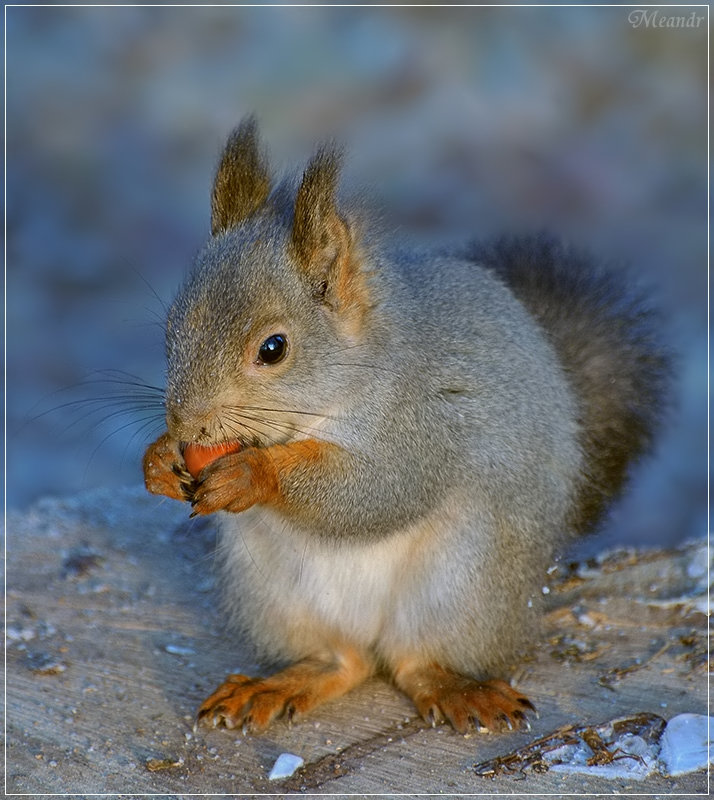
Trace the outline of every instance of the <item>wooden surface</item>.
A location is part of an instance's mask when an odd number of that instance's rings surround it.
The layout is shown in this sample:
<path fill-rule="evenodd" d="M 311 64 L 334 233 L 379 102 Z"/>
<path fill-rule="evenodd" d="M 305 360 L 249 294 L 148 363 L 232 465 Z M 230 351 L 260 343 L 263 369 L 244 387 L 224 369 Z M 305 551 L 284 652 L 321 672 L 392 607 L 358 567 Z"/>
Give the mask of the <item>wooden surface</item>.
<path fill-rule="evenodd" d="M 117 493 L 97 492 L 65 500 L 44 500 L 25 513 L 7 515 L 7 741 L 6 790 L 11 793 L 246 794 L 253 793 L 386 794 L 481 794 L 618 793 L 657 796 L 707 793 L 707 778 L 704 770 L 672 779 L 657 774 L 641 781 L 535 770 L 507 756 L 564 726 L 587 726 L 645 712 L 668 719 L 682 712 L 707 713 L 707 649 L 704 607 L 708 559 L 703 541 L 674 550 L 623 554 L 576 567 L 563 563 L 554 574 L 543 638 L 532 657 L 518 668 L 517 683 L 541 712 L 526 732 L 461 736 L 443 726 L 432 730 L 418 720 L 408 700 L 377 678 L 291 727 L 281 721 L 261 738 L 244 737 L 237 731 L 193 729 L 194 714 L 201 701 L 231 671 L 255 672 L 248 647 L 222 628 L 213 579 L 214 539 L 210 522 L 188 519 L 187 507 L 148 496 L 139 488 Z M 289 779 L 272 783 L 267 776 L 279 753 L 301 755 L 306 765 Z"/>

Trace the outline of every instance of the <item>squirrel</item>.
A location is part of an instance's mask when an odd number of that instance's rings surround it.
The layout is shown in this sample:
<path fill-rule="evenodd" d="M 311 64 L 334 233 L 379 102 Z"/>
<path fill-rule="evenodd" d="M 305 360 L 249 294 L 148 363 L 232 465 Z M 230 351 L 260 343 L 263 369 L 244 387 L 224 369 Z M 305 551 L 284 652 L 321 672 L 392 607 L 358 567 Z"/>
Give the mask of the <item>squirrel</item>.
<path fill-rule="evenodd" d="M 146 488 L 154 493 L 190 502 L 194 515 L 218 514 L 222 583 L 231 617 L 265 660 L 282 667 L 268 677 L 231 676 L 199 707 L 197 722 L 261 734 L 277 717 L 296 718 L 352 689 L 373 674 L 382 674 L 411 699 L 420 715 L 432 725 L 449 723 L 458 731 L 525 727 L 534 704 L 503 677 L 534 636 L 547 568 L 558 546 L 594 528 L 625 483 L 630 464 L 648 449 L 662 413 L 670 369 L 668 355 L 659 343 L 660 317 L 617 271 L 604 269 L 560 242 L 539 234 L 431 252 L 391 245 L 370 229 L 369 214 L 338 199 L 342 152 L 332 145 L 318 148 L 299 180 L 273 181 L 254 117 L 248 117 L 231 133 L 217 167 L 211 201 L 211 236 L 169 310 L 166 325 L 166 432 L 146 450 L 143 463 Z M 193 477 L 186 467 L 187 448 L 213 448 L 218 455 Z"/>

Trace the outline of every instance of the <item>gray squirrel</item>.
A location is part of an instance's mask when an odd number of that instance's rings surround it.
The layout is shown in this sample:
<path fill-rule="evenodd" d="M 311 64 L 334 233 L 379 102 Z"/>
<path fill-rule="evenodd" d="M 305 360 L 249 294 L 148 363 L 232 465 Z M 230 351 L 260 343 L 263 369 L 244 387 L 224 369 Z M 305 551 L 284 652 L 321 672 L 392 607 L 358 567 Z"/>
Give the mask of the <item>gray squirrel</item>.
<path fill-rule="evenodd" d="M 212 193 L 211 236 L 170 309 L 166 325 L 167 381 L 165 396 L 167 431 L 146 450 L 143 467 L 148 491 L 190 502 L 195 515 L 218 513 L 223 583 L 231 615 L 264 659 L 286 666 L 266 678 L 232 675 L 200 706 L 198 721 L 260 733 L 278 717 L 293 718 L 347 692 L 375 672 L 389 677 L 432 725 L 447 721 L 460 733 L 474 726 L 499 730 L 524 724 L 532 703 L 502 678 L 534 636 L 545 574 L 557 547 L 573 535 L 593 529 L 626 479 L 629 464 L 648 448 L 661 413 L 669 372 L 668 357 L 658 344 L 659 320 L 615 271 L 604 271 L 565 246 L 544 237 L 522 237 L 445 252 L 396 250 L 371 231 L 368 214 L 337 202 L 340 154 L 328 146 L 317 151 L 298 184 L 287 180 L 274 185 L 252 116 L 231 133 L 219 164 Z"/>

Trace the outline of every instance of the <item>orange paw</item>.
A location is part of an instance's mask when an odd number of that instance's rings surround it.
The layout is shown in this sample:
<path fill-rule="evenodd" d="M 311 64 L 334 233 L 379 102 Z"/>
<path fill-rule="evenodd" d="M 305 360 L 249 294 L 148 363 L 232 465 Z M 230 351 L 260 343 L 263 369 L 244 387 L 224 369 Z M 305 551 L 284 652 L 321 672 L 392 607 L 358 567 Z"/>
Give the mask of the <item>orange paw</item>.
<path fill-rule="evenodd" d="M 412 700 L 423 718 L 432 725 L 448 721 L 459 733 L 467 733 L 471 727 L 496 731 L 510 730 L 528 726 L 526 711 L 535 711 L 533 704 L 522 694 L 502 680 L 479 681 L 435 666 L 398 670 L 395 676 L 397 684 Z"/>
<path fill-rule="evenodd" d="M 277 494 L 277 476 L 266 449 L 250 448 L 240 452 L 224 455 L 204 467 L 200 472 L 198 484 L 193 494 L 192 503 L 194 514 L 208 514 L 221 510 L 240 512 L 258 503 L 264 502 Z"/>
<path fill-rule="evenodd" d="M 241 728 L 247 733 L 261 733 L 277 718 L 285 716 L 291 721 L 329 700 L 340 696 L 366 678 L 372 668 L 356 651 L 346 650 L 335 654 L 334 660 L 307 659 L 267 678 L 252 678 L 238 674 L 230 675 L 226 680 L 199 708 L 196 722 L 210 725 L 214 727 Z"/>
<path fill-rule="evenodd" d="M 195 481 L 187 470 L 177 441 L 172 438 L 167 431 L 148 447 L 143 458 L 143 469 L 146 488 L 150 492 L 183 501 L 191 499 L 195 485 Z"/>
<path fill-rule="evenodd" d="M 266 686 L 264 680 L 237 674 L 228 676 L 227 680 L 200 706 L 196 720 L 200 724 L 208 724 L 214 727 L 224 726 L 231 729 L 242 727 L 244 732 L 259 733 L 266 729 L 272 721 L 286 712 L 290 696 L 285 692 L 275 691 Z"/>

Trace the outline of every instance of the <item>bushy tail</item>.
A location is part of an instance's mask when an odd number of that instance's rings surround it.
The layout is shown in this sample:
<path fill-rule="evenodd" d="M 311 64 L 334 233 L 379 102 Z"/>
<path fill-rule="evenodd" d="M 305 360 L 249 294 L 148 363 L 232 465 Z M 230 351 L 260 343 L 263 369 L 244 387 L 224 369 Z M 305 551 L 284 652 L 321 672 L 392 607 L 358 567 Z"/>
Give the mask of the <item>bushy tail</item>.
<path fill-rule="evenodd" d="M 635 292 L 621 272 L 603 270 L 588 257 L 546 236 L 505 238 L 489 245 L 473 245 L 467 256 L 497 273 L 548 333 L 570 380 L 579 404 L 581 443 L 585 456 L 585 470 L 578 500 L 569 523 L 576 532 L 584 532 L 593 528 L 625 483 L 630 463 L 647 450 L 666 404 L 671 371 L 670 358 L 658 340 L 661 334 L 661 321 L 644 296 Z"/>

